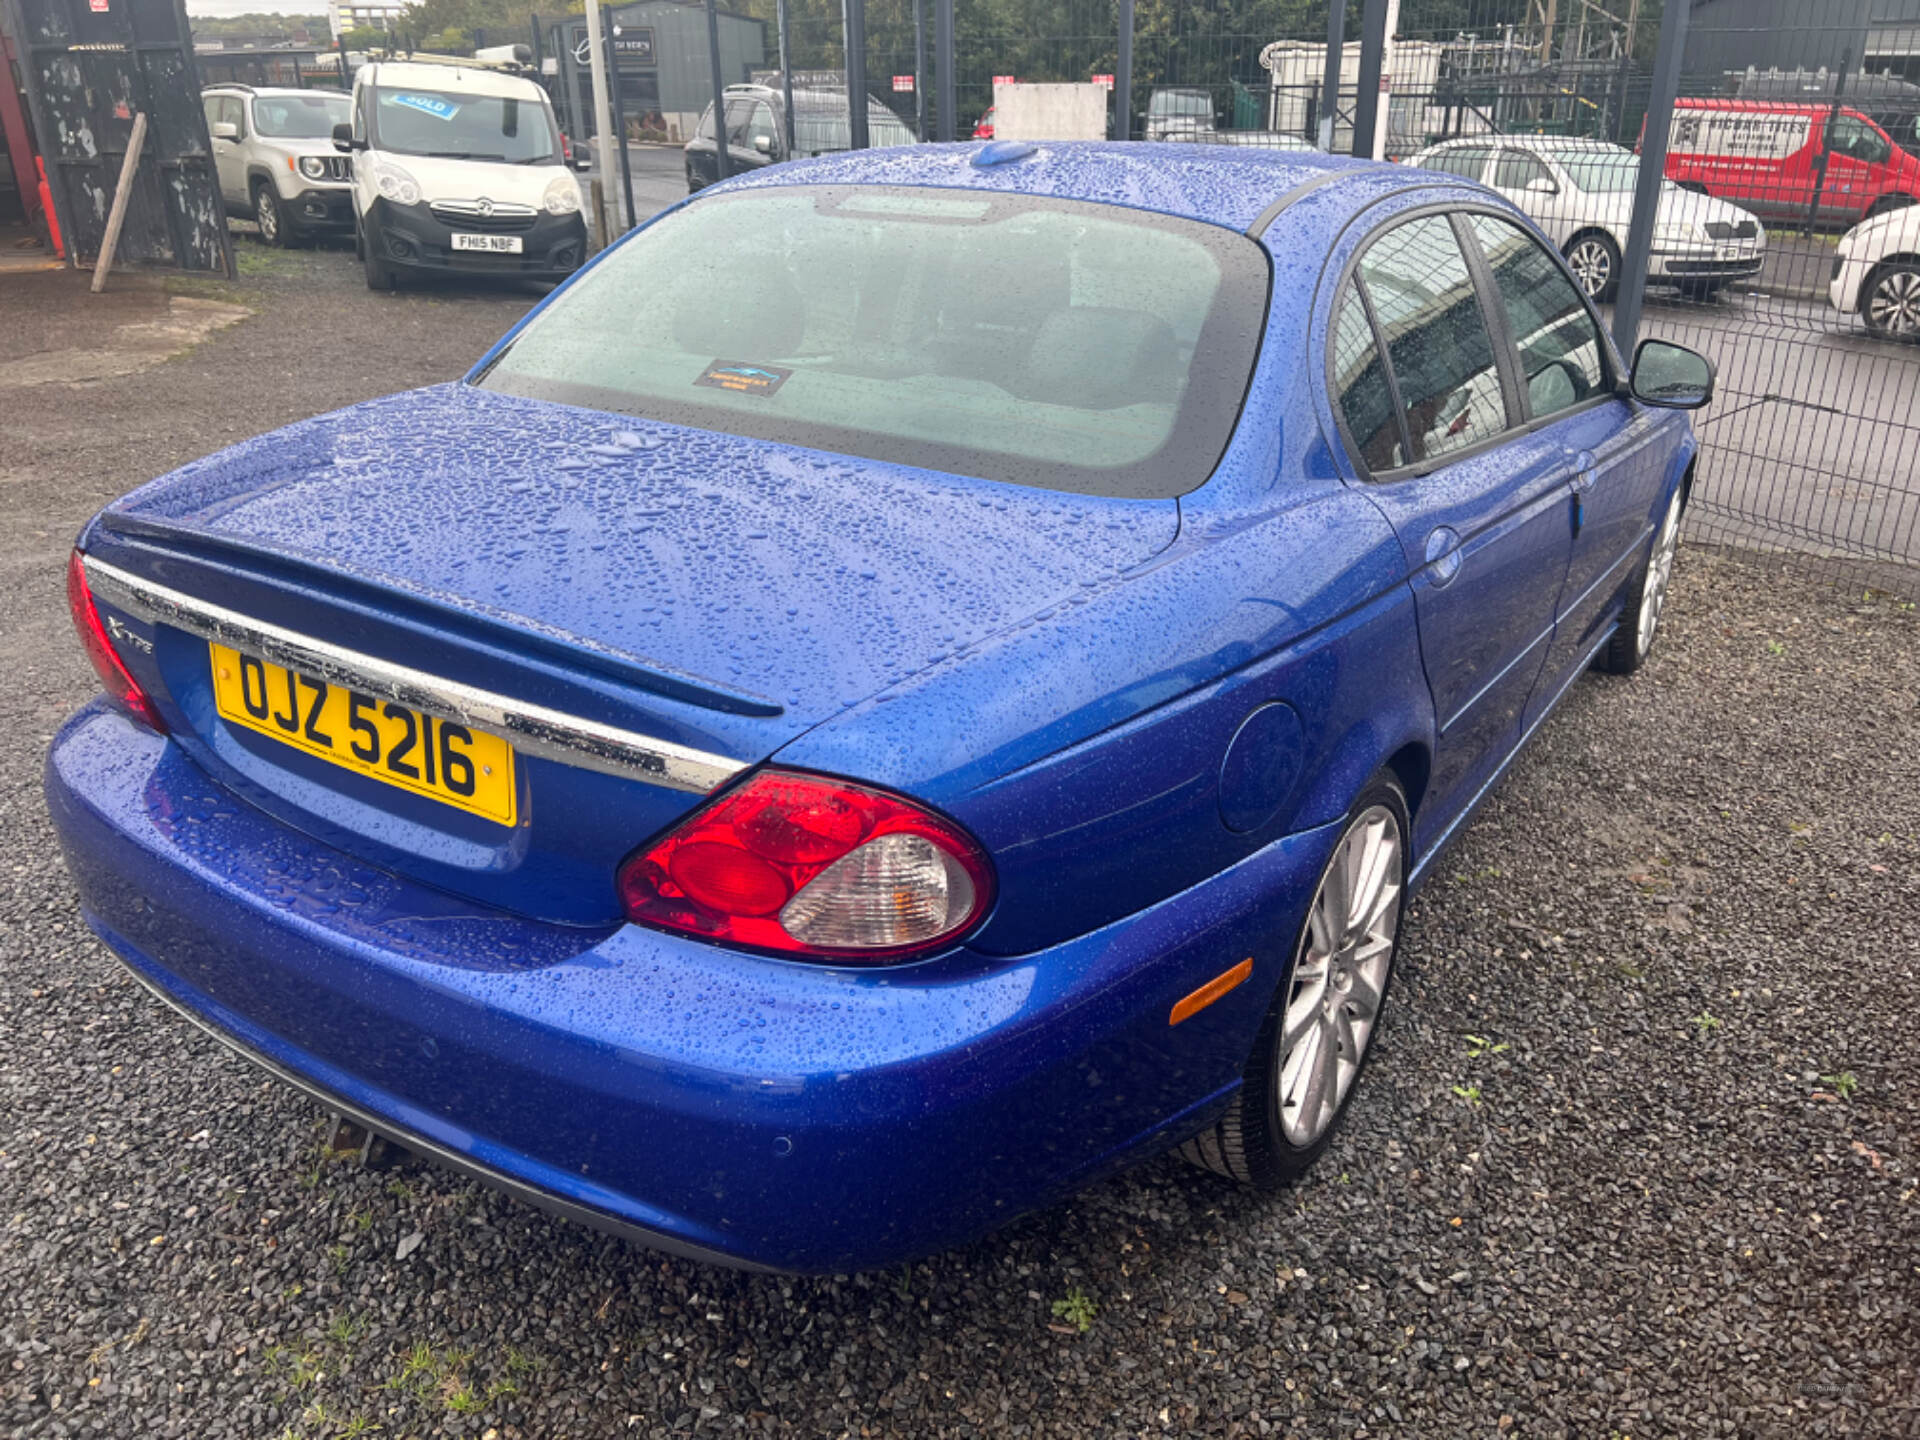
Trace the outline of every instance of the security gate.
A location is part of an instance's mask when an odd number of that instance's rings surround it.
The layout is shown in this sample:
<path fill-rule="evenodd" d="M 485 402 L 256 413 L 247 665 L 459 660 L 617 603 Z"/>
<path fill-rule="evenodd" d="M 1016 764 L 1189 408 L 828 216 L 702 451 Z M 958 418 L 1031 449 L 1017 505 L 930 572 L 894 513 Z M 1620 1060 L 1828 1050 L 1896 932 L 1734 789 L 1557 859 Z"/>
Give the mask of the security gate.
<path fill-rule="evenodd" d="M 233 273 L 232 251 L 213 167 L 186 15 L 178 0 L 1 0 L 15 42 L 57 217 L 71 254 L 82 264 L 99 255 L 136 112 L 148 115 L 148 130 L 116 251 L 115 263 Z"/>

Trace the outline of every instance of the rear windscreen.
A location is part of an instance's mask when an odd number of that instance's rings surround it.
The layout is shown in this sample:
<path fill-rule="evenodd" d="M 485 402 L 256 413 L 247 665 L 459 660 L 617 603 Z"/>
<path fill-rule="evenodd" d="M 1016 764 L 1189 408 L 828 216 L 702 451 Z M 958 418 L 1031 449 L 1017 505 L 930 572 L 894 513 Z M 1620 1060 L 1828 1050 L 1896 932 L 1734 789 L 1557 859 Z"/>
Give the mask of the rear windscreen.
<path fill-rule="evenodd" d="M 1127 498 L 1171 498 L 1204 483 L 1230 438 L 1255 360 L 1269 289 L 1265 253 L 1239 233 L 1206 224 L 1083 202 L 923 188 L 794 186 L 707 197 L 643 230 L 554 298 L 482 379 L 487 388 L 755 438 L 1026 485 Z"/>

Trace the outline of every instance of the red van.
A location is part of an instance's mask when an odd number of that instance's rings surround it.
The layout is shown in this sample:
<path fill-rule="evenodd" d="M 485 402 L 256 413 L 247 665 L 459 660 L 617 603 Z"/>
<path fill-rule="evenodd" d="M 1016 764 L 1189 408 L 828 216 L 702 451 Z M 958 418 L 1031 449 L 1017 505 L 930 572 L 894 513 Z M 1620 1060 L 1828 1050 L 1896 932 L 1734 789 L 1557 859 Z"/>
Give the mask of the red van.
<path fill-rule="evenodd" d="M 1831 151 L 1819 199 L 1817 217 L 1852 225 L 1871 215 L 1914 203 L 1920 196 L 1920 161 L 1892 141 L 1878 124 L 1856 110 L 1843 107 L 1836 117 L 1831 105 L 1684 98 L 1676 101 L 1665 174 L 1673 182 L 1735 203 L 1764 216 L 1805 216 L 1812 201 L 1822 153 L 1830 138 Z"/>

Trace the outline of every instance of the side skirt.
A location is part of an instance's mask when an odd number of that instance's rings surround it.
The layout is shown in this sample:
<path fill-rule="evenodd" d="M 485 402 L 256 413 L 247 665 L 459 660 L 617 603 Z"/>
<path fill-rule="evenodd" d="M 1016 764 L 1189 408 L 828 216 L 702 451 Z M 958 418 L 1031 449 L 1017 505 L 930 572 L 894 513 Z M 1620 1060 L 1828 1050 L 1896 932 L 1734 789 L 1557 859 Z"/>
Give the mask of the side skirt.
<path fill-rule="evenodd" d="M 1571 667 L 1568 677 L 1496 769 L 1467 804 L 1419 859 L 1408 879 L 1409 895 L 1423 883 L 1430 866 L 1503 779 L 1508 770 L 1544 722 L 1551 717 L 1573 683 L 1585 674 L 1598 654 L 1613 638 L 1620 622 L 1616 620 L 1605 627 L 1589 645 L 1577 666 Z"/>

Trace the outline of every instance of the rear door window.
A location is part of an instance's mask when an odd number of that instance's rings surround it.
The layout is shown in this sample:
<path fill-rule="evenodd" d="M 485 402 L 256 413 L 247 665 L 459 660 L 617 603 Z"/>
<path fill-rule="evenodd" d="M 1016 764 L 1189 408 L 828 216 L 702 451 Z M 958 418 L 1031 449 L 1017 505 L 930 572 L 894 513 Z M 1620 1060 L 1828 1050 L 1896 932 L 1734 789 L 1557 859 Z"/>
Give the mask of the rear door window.
<path fill-rule="evenodd" d="M 1422 167 L 1477 181 L 1483 177 L 1491 149 L 1487 147 L 1467 147 L 1435 153 L 1421 162 Z"/>
<path fill-rule="evenodd" d="M 1501 149 L 1492 182 L 1494 187 L 1505 191 L 1524 192 L 1531 181 L 1542 180 L 1553 183 L 1551 174 L 1543 163 L 1535 156 L 1526 152 L 1512 149 Z"/>
<path fill-rule="evenodd" d="M 1392 227 L 1369 245 L 1356 268 L 1387 349 L 1410 442 L 1412 463 L 1434 460 L 1499 435 L 1509 422 L 1495 350 L 1469 267 L 1446 216 L 1430 214 Z"/>

